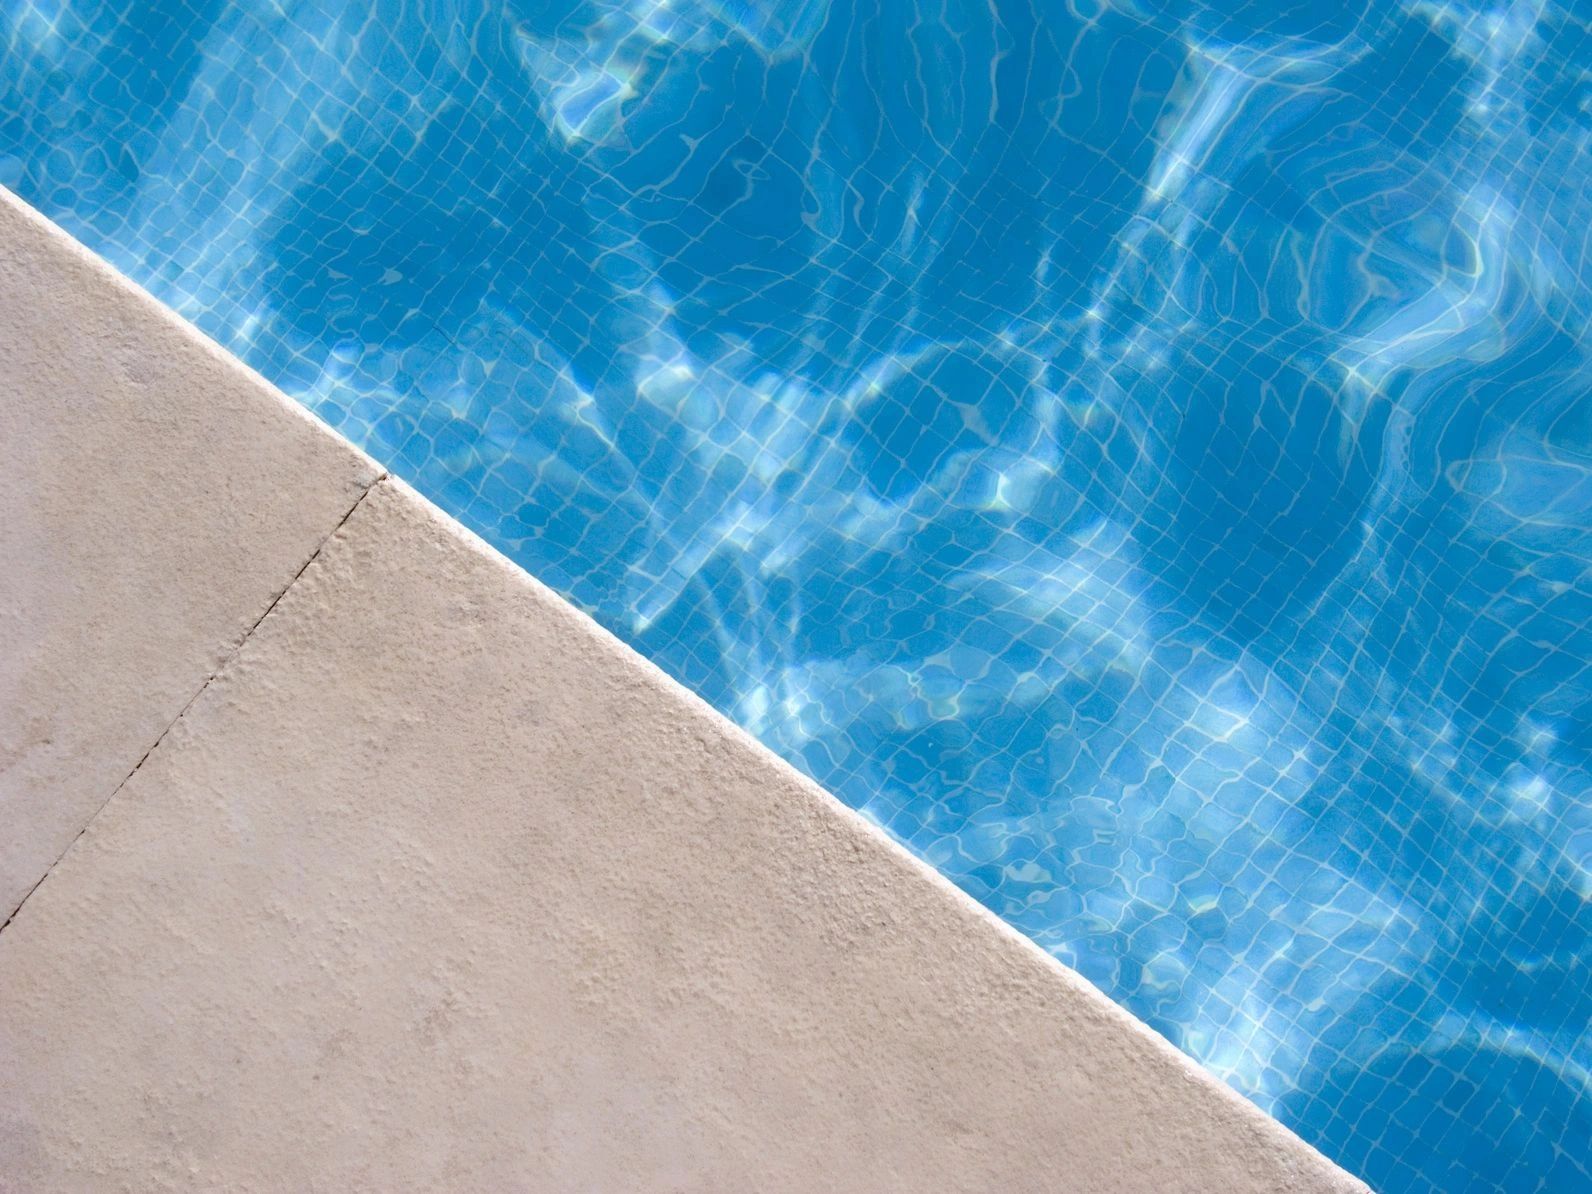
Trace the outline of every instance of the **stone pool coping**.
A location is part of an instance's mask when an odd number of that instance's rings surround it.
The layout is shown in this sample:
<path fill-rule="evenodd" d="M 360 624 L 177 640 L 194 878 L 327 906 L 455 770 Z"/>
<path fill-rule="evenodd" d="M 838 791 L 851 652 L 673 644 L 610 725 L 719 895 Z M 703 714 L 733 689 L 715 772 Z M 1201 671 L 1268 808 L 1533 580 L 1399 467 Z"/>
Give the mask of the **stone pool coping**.
<path fill-rule="evenodd" d="M 965 1190 L 1347 1191 L 1365 1188 L 369 459 L 11 195 L 0 190 L 0 900 L 0 1188 Z"/>

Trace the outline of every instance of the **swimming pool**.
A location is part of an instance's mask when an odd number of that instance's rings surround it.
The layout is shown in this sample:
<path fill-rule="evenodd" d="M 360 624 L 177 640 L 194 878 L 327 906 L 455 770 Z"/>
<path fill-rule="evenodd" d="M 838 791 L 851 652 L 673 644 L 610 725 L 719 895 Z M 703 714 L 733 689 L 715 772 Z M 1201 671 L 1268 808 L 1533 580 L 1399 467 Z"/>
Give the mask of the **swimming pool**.
<path fill-rule="evenodd" d="M 1383 1190 L 1592 1190 L 1592 32 L 1585 13 L 1546 3 L 1269 4 L 980 0 L 549 3 L 7 3 L 0 7 L 0 178 L 454 513 L 1302 1135 Z"/>

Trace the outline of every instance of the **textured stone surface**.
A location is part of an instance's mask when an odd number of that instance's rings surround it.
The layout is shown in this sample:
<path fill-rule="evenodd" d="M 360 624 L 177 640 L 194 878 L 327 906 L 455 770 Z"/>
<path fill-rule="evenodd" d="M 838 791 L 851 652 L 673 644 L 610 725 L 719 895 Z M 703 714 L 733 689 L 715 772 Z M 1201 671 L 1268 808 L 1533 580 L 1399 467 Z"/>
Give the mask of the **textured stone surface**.
<path fill-rule="evenodd" d="M 715 1189 L 1212 1191 L 1347 1190 L 1358 1186 L 958 893 L 603 632 L 394 482 L 380 482 L 0 937 L 0 1066 L 10 1075 L 0 1165 L 25 1187 Z"/>
<path fill-rule="evenodd" d="M 374 465 L 237 362 L 0 189 L 0 924 L 10 914 L 293 577 L 379 472 Z"/>

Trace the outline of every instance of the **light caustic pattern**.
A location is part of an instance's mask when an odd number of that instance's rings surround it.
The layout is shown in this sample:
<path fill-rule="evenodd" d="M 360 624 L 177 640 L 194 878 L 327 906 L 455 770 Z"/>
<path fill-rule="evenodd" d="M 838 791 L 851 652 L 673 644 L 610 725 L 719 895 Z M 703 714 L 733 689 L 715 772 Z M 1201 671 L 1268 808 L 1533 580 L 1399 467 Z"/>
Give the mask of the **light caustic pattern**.
<path fill-rule="evenodd" d="M 1545 2 L 1166 3 L 1161 0 L 570 0 L 476 4 L 435 0 L 0 2 L 0 177 L 469 524 L 1327 1153 L 1385 1190 L 1592 1190 L 1592 79 L 1589 13 Z"/>

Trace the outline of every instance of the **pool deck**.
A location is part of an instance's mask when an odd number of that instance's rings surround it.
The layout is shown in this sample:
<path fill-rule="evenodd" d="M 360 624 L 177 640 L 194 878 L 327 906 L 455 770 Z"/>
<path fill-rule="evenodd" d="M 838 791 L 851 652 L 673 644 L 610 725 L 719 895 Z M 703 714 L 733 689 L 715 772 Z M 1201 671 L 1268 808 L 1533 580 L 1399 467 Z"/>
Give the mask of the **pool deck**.
<path fill-rule="evenodd" d="M 0 194 L 0 922 L 0 1190 L 217 1189 L 1337 1191 L 1366 1189 L 407 487 L 3 190 Z"/>

